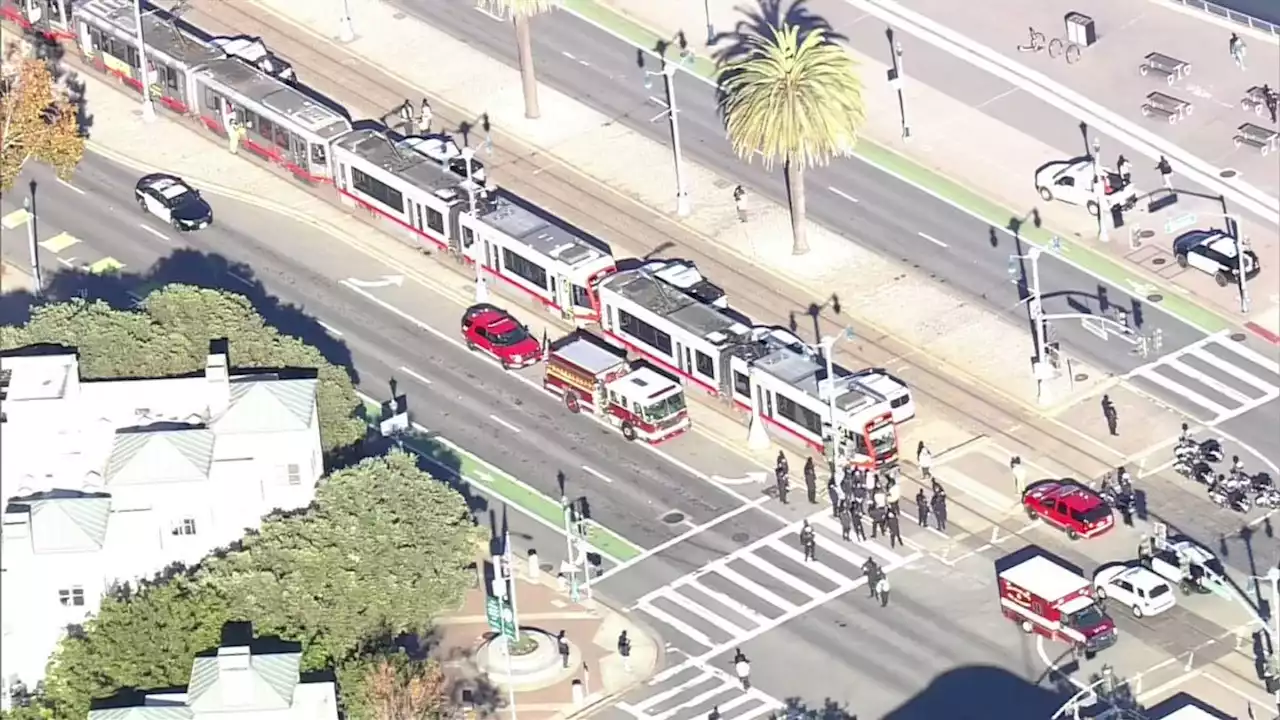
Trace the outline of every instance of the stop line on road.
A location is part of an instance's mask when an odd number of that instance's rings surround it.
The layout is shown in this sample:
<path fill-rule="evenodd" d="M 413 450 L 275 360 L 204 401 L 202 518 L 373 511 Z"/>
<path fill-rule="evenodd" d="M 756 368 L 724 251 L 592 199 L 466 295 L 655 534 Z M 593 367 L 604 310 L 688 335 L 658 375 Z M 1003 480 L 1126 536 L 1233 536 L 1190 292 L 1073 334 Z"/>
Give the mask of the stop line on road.
<path fill-rule="evenodd" d="M 1280 397 L 1280 363 L 1257 352 L 1230 338 L 1230 333 L 1224 330 L 1133 370 L 1125 376 L 1126 380 L 1144 382 L 1192 407 L 1184 409 L 1204 425 L 1213 426 L 1239 416 Z M 1203 413 L 1194 412 L 1194 408 L 1202 409 Z"/>

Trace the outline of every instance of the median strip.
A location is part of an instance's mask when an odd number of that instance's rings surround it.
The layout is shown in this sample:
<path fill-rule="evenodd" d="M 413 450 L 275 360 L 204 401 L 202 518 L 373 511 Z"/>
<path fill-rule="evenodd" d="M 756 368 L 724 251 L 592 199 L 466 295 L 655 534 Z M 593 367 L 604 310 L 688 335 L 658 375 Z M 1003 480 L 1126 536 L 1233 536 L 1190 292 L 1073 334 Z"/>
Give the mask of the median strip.
<path fill-rule="evenodd" d="M 563 530 L 564 516 L 560 503 L 454 443 L 422 426 L 414 424 L 410 431 L 399 439 L 403 447 L 417 454 L 428 462 L 432 471 L 449 475 L 449 479 L 460 479 L 480 492 L 499 497 L 505 502 L 518 507 L 554 528 Z M 618 565 L 638 557 L 644 552 L 643 548 L 593 521 L 587 521 L 587 543 L 607 559 Z M 377 431 L 377 419 L 381 413 L 381 404 L 361 392 L 366 420 L 372 430 Z"/>

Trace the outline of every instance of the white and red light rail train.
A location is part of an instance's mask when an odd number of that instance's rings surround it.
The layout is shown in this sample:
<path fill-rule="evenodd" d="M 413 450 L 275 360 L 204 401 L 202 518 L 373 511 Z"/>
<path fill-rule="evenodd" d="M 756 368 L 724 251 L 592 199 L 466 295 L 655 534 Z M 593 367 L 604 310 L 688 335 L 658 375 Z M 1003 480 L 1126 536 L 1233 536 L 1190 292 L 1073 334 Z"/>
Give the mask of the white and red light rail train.
<path fill-rule="evenodd" d="M 728 314 L 722 291 L 701 278 L 690 265 L 674 262 L 620 270 L 608 246 L 505 190 L 482 184 L 454 162 L 427 155 L 422 138 L 402 137 L 374 121 L 354 122 L 342 106 L 300 85 L 293 73 L 272 75 L 263 68 L 289 65 L 227 55 L 225 43 L 143 2 L 142 22 L 148 65 L 145 75 L 139 67 L 133 0 L 0 0 L 0 14 L 53 41 L 74 40 L 86 63 L 137 92 L 149 91 L 159 107 L 224 139 L 239 127 L 242 148 L 309 186 L 332 186 L 341 204 L 373 214 L 381 229 L 412 245 L 439 250 L 522 292 L 578 326 L 598 323 L 602 335 L 693 386 L 729 402 L 820 451 L 829 451 L 835 431 L 850 463 L 877 467 L 897 460 L 896 424 L 915 416 L 908 386 L 881 369 L 837 373 L 828 381 L 825 362 L 794 334 L 774 328 L 747 325 Z"/>

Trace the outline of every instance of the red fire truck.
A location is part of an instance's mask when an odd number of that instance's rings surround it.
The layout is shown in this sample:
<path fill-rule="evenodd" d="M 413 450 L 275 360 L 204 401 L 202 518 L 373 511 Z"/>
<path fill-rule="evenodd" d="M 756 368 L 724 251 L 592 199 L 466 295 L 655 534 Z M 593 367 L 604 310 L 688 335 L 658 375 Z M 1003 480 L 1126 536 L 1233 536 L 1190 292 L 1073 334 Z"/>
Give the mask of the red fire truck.
<path fill-rule="evenodd" d="M 566 408 L 573 413 L 588 411 L 604 419 L 619 430 L 628 441 L 637 440 L 657 444 L 687 430 L 690 424 L 682 385 L 648 367 L 634 367 L 628 363 L 626 357 L 585 332 L 578 331 L 552 344 L 545 365 L 544 385 L 549 390 L 562 396 Z"/>
<path fill-rule="evenodd" d="M 998 573 L 1000 600 L 1004 616 L 1017 622 L 1025 633 L 1037 633 L 1056 641 L 1070 643 L 1075 649 L 1091 654 L 1114 644 L 1118 638 L 1114 623 L 1096 602 L 1090 580 L 1041 552 L 1002 569 Z"/>

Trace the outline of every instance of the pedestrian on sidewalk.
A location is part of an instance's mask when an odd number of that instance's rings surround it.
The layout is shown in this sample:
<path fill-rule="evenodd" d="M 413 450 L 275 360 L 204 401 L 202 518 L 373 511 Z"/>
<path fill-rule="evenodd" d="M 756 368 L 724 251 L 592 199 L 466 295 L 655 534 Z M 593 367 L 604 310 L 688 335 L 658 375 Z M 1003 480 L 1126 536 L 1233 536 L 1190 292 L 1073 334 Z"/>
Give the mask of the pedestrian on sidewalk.
<path fill-rule="evenodd" d="M 1122 183 L 1126 188 L 1131 184 L 1132 166 L 1129 160 L 1123 154 L 1119 154 L 1117 161 L 1117 172 L 1120 176 Z"/>
<path fill-rule="evenodd" d="M 841 527 L 841 538 L 846 542 L 851 541 L 851 534 L 853 527 L 853 517 L 851 511 L 846 503 L 842 503 L 839 509 L 838 515 Z"/>
<path fill-rule="evenodd" d="M 617 649 L 618 653 L 622 658 L 624 672 L 629 674 L 632 670 L 631 659 L 631 653 L 632 647 L 627 630 L 622 630 L 618 638 L 617 645 Z"/>
<path fill-rule="evenodd" d="M 1232 33 L 1229 43 L 1229 51 L 1232 58 L 1239 69 L 1243 71 L 1246 69 L 1245 62 L 1245 57 L 1247 53 L 1247 46 L 1243 39 L 1239 37 L 1237 33 Z"/>
<path fill-rule="evenodd" d="M 890 483 L 886 491 L 886 500 L 889 510 L 895 514 L 900 513 L 900 502 L 901 484 L 895 481 Z"/>
<path fill-rule="evenodd" d="M 401 121 L 401 126 L 403 134 L 408 135 L 412 134 L 414 119 L 414 112 L 413 105 L 407 97 L 403 102 L 399 109 L 399 114 Z"/>
<path fill-rule="evenodd" d="M 841 502 L 839 490 L 833 478 L 827 485 L 827 495 L 832 507 L 833 515 L 838 515 L 838 508 Z"/>
<path fill-rule="evenodd" d="M 1010 461 L 1010 467 L 1014 482 L 1016 495 L 1020 501 L 1025 492 L 1026 469 L 1020 456 L 1013 456 Z"/>
<path fill-rule="evenodd" d="M 932 480 L 933 456 L 923 441 L 918 443 L 917 452 L 917 462 L 924 480 Z"/>
<path fill-rule="evenodd" d="M 924 489 L 919 489 L 915 498 L 915 502 L 917 506 L 917 510 L 918 524 L 923 528 L 928 528 L 929 503 Z"/>
<path fill-rule="evenodd" d="M 891 511 L 887 517 L 887 526 L 890 545 L 890 548 L 894 548 L 899 544 L 905 544 L 900 533 L 899 513 Z"/>
<path fill-rule="evenodd" d="M 708 715 L 707 720 L 721 720 L 721 715 L 718 706 L 713 706 L 712 710 Z"/>
<path fill-rule="evenodd" d="M 245 134 L 239 120 L 233 116 L 228 118 L 226 123 L 228 134 L 228 149 L 231 154 L 238 154 L 242 140 Z"/>
<path fill-rule="evenodd" d="M 744 691 L 750 690 L 751 686 L 750 679 L 750 664 L 744 653 L 738 648 L 734 660 L 735 670 Z"/>
<path fill-rule="evenodd" d="M 886 575 L 881 574 L 876 584 L 875 592 L 879 599 L 882 607 L 887 607 L 889 600 L 890 586 Z"/>
<path fill-rule="evenodd" d="M 1166 157 L 1161 154 L 1158 163 L 1155 167 L 1161 175 L 1162 183 L 1165 188 L 1169 190 L 1173 190 L 1171 177 L 1173 172 L 1171 165 Z"/>
<path fill-rule="evenodd" d="M 803 522 L 799 537 L 805 561 L 807 562 L 816 560 L 816 538 L 814 529 L 806 518 Z"/>
<path fill-rule="evenodd" d="M 867 541 L 864 525 L 864 519 L 861 505 L 851 504 L 849 508 L 853 527 L 854 535 L 858 541 Z"/>
<path fill-rule="evenodd" d="M 817 504 L 816 470 L 812 456 L 805 459 L 806 461 L 803 470 L 803 475 L 805 483 L 808 502 L 811 504 Z"/>
<path fill-rule="evenodd" d="M 733 191 L 733 198 L 735 206 L 740 223 L 747 223 L 747 207 L 746 192 L 742 185 L 738 184 Z"/>
<path fill-rule="evenodd" d="M 789 489 L 789 482 L 788 475 L 789 465 L 784 453 L 780 451 L 777 458 L 775 466 L 775 478 L 779 499 L 782 504 L 788 504 L 787 496 Z"/>
<path fill-rule="evenodd" d="M 839 485 L 840 492 L 843 497 L 848 498 L 854 494 L 854 487 L 858 484 L 855 470 L 850 467 L 845 467 L 842 473 Z"/>
<path fill-rule="evenodd" d="M 1262 96 L 1264 104 L 1269 113 L 1271 122 L 1274 124 L 1278 122 L 1278 112 L 1280 112 L 1280 94 L 1269 87 L 1269 83 L 1262 86 Z"/>
<path fill-rule="evenodd" d="M 945 532 L 947 528 L 947 499 L 945 491 L 939 486 L 937 486 L 931 498 L 930 505 L 935 519 L 935 523 L 939 531 Z"/>
<path fill-rule="evenodd" d="M 425 96 L 421 101 L 420 112 L 418 122 L 420 135 L 429 135 L 433 117 L 433 112 L 428 100 Z"/>
<path fill-rule="evenodd" d="M 1110 398 L 1108 394 L 1104 394 L 1101 400 L 1101 407 L 1108 429 L 1109 434 L 1114 437 L 1118 436 L 1118 412 L 1113 402 Z"/>
<path fill-rule="evenodd" d="M 562 660 L 563 668 L 567 669 L 569 666 L 571 651 L 571 647 L 566 635 L 566 631 L 560 630 L 557 636 L 557 647 Z"/>

